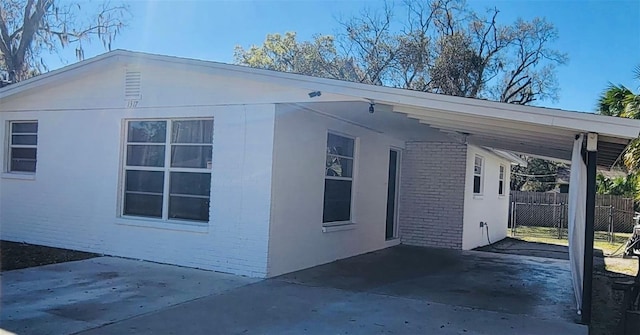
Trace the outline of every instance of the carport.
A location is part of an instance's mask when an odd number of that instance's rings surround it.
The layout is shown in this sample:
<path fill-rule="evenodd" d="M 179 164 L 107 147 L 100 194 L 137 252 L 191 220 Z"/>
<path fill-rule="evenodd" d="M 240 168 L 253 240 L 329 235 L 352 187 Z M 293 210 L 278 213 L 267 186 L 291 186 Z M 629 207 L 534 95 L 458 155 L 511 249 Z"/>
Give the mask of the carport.
<path fill-rule="evenodd" d="M 461 137 L 466 141 L 480 146 L 501 149 L 551 160 L 570 161 L 573 175 L 580 165 L 572 155 L 574 146 L 580 146 L 581 158 L 586 167 L 586 178 L 577 179 L 586 186 L 573 188 L 579 192 L 586 190 L 586 195 L 577 195 L 577 201 L 585 201 L 584 205 L 585 213 L 575 218 L 574 239 L 570 239 L 571 267 L 582 323 L 589 324 L 591 320 L 591 311 L 596 180 L 597 167 L 609 168 L 619 160 L 630 140 L 637 137 L 640 127 L 640 121 L 615 118 L 576 112 L 492 103 L 484 101 L 476 101 L 468 107 L 443 103 L 442 108 L 447 110 L 433 111 L 399 107 L 393 110 L 406 113 L 408 117 L 417 119 L 423 123 Z M 584 241 L 578 240 L 575 234 L 584 231 Z M 572 211 L 578 210 L 581 206 L 574 202 Z"/>
<path fill-rule="evenodd" d="M 457 139 L 461 143 L 521 154 L 545 159 L 572 163 L 572 174 L 582 165 L 586 170 L 577 180 L 582 180 L 572 193 L 579 203 L 573 203 L 573 211 L 583 208 L 583 213 L 575 219 L 575 233 L 584 231 L 579 240 L 576 235 L 570 242 L 574 287 L 582 322 L 589 325 L 591 318 L 591 297 L 593 266 L 593 252 L 596 167 L 610 168 L 619 160 L 629 142 L 638 137 L 640 130 L 640 120 L 623 119 L 588 113 L 502 103 L 478 99 L 465 98 L 342 82 L 338 84 L 334 81 L 315 78 L 306 83 L 307 88 L 317 91 L 338 94 L 370 104 L 370 111 L 403 115 L 431 129 L 437 129 Z M 367 124 L 361 112 L 358 117 L 349 119 L 359 124 Z M 576 149 L 579 157 L 575 158 Z"/>
<path fill-rule="evenodd" d="M 640 129 L 640 121 L 553 109 L 511 105 L 471 99 L 463 104 L 443 96 L 437 105 L 426 106 L 422 109 L 411 106 L 395 106 L 393 111 L 402 113 L 424 124 L 461 138 L 462 141 L 484 147 L 509 151 L 550 160 L 572 162 L 572 174 L 579 165 L 571 155 L 575 144 L 581 146 L 581 158 L 586 167 L 586 176 L 581 182 L 586 182 L 586 195 L 577 198 L 585 201 L 584 223 L 576 221 L 577 230 L 582 223 L 584 229 L 584 241 L 570 240 L 572 255 L 572 264 L 571 269 L 578 282 L 583 281 L 576 290 L 576 299 L 580 305 L 582 323 L 589 324 L 591 319 L 591 308 L 593 261 L 594 222 L 597 167 L 609 168 L 619 160 L 630 140 L 637 137 Z M 581 248 L 574 246 L 584 243 Z"/>

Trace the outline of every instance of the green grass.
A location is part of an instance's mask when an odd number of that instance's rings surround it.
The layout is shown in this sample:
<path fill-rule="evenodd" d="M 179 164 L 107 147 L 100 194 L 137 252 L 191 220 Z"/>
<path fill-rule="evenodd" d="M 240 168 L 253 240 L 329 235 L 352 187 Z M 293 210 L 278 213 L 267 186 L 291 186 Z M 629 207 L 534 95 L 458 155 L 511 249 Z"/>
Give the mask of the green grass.
<path fill-rule="evenodd" d="M 630 275 L 634 276 L 637 272 L 638 262 L 634 259 L 625 259 L 613 257 L 607 257 L 615 253 L 617 255 L 623 252 L 622 247 L 632 234 L 628 233 L 615 233 L 613 241 L 609 242 L 609 236 L 607 232 L 599 231 L 594 232 L 594 249 L 601 249 L 605 256 L 605 265 L 607 271 Z M 510 237 L 529 242 L 541 243 L 557 245 L 568 246 L 568 240 L 566 237 L 566 230 L 563 234 L 564 238 L 559 239 L 557 228 L 541 227 L 523 227 L 517 227 L 516 235 Z"/>
<path fill-rule="evenodd" d="M 517 228 L 516 234 L 510 237 L 521 239 L 523 241 L 560 245 L 568 245 L 568 240 L 566 236 L 566 229 L 563 233 L 563 239 L 558 239 L 558 232 L 557 228 L 545 227 L 530 227 L 522 226 Z M 629 238 L 633 234 L 627 233 L 614 233 L 614 240 L 610 243 L 608 232 L 596 231 L 594 234 L 594 248 L 602 250 L 605 255 L 610 255 L 620 248 Z"/>

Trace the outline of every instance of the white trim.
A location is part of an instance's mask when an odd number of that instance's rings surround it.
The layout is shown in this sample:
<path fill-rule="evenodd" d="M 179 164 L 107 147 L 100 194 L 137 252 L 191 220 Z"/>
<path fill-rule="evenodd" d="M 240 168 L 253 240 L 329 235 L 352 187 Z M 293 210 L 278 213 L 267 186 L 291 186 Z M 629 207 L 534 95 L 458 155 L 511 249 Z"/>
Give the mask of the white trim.
<path fill-rule="evenodd" d="M 169 230 L 190 232 L 199 233 L 209 233 L 209 224 L 195 224 L 190 221 L 153 219 L 144 217 L 126 216 L 122 216 L 115 219 L 115 223 L 119 225 L 133 226 Z"/>
<path fill-rule="evenodd" d="M 472 185 L 474 198 L 481 199 L 481 198 L 484 194 L 484 185 L 485 177 L 484 179 L 485 171 L 485 167 L 486 165 L 484 156 L 478 154 L 474 154 L 473 165 L 473 175 L 472 173 L 473 178 Z M 475 192 L 475 179 L 476 175 L 480 177 L 480 187 L 479 192 Z M 479 158 L 480 160 L 480 172 L 478 175 L 475 170 L 476 164 L 476 159 Z"/>
<path fill-rule="evenodd" d="M 34 180 L 37 178 L 36 177 L 35 173 L 29 173 L 9 172 L 3 172 L 0 177 L 4 179 L 8 179 L 29 180 Z"/>
<path fill-rule="evenodd" d="M 13 124 L 35 123 L 37 129 L 39 126 L 39 120 L 7 120 L 5 127 L 6 131 L 5 142 L 5 159 L 3 171 L 3 174 L 35 175 L 37 171 L 38 143 L 38 130 L 34 133 L 13 133 Z M 17 148 L 36 149 L 36 154 L 34 171 L 12 171 L 11 167 L 11 163 L 13 159 L 11 148 Z M 23 136 L 23 135 L 36 137 L 36 144 L 13 144 L 13 136 Z M 28 178 L 18 178 L 13 179 L 30 179 Z"/>
<path fill-rule="evenodd" d="M 323 225 L 322 228 L 322 232 L 325 233 L 337 232 L 338 231 L 352 230 L 357 228 L 357 225 L 354 223 L 348 223 L 350 224 L 330 225 Z"/>
<path fill-rule="evenodd" d="M 498 180 L 498 196 L 503 197 L 506 195 L 505 184 L 506 186 L 506 166 L 500 162 L 498 172 L 499 173 Z M 502 182 L 502 191 L 501 193 L 500 186 L 500 182 Z"/>
<path fill-rule="evenodd" d="M 397 237 L 395 237 L 395 238 L 387 240 L 385 240 L 385 247 L 389 247 L 396 246 L 401 244 L 401 238 Z"/>
<path fill-rule="evenodd" d="M 325 137 L 326 141 L 325 141 L 323 161 L 324 162 L 323 173 L 323 192 L 322 215 L 324 218 L 324 194 L 326 193 L 326 180 L 342 180 L 351 182 L 350 216 L 349 220 L 345 221 L 333 221 L 325 222 L 323 217 L 321 220 L 324 232 L 324 227 L 333 227 L 349 225 L 356 223 L 355 206 L 355 194 L 358 154 L 359 143 L 358 138 L 341 132 L 331 130 L 327 130 Z M 352 162 L 352 166 L 351 177 L 347 177 L 327 176 L 327 169 L 326 164 L 327 156 L 332 156 L 345 159 L 350 159 Z M 353 157 L 339 155 L 329 154 L 327 150 L 328 146 L 329 135 L 333 135 L 344 138 L 349 139 L 353 141 Z"/>
<path fill-rule="evenodd" d="M 488 150 L 498 156 L 509 161 L 511 165 L 517 165 L 521 166 L 525 168 L 527 167 L 527 161 L 523 159 L 514 153 L 496 149 L 485 147 L 484 149 Z"/>
<path fill-rule="evenodd" d="M 206 221 L 173 219 L 169 217 L 170 197 L 178 195 L 170 192 L 170 176 L 172 172 L 202 173 L 212 175 L 212 164 L 208 164 L 206 168 L 181 168 L 171 167 L 171 156 L 173 146 L 179 146 L 183 143 L 175 143 L 172 141 L 174 121 L 209 121 L 214 122 L 214 117 L 209 117 L 185 118 L 179 117 L 173 118 L 139 118 L 123 119 L 122 128 L 122 139 L 119 189 L 118 198 L 118 213 L 117 217 L 120 219 L 132 219 L 137 223 L 141 218 L 143 222 L 151 222 L 153 227 L 160 228 L 163 224 L 193 226 L 208 226 L 211 220 L 211 212 Z M 127 193 L 138 194 L 146 194 L 162 196 L 162 210 L 160 218 L 129 215 L 124 213 L 124 207 L 125 196 Z M 126 171 L 151 171 L 163 173 L 163 189 L 161 194 L 156 192 L 132 192 L 126 190 Z M 127 152 L 130 145 L 136 146 L 145 146 L 149 143 L 158 146 L 164 146 L 164 161 L 162 167 L 146 166 L 129 166 L 127 163 Z M 129 142 L 129 122 L 153 122 L 155 121 L 161 121 L 165 123 L 165 141 L 161 143 L 157 142 Z M 211 147 L 213 151 L 213 135 L 210 143 L 198 143 L 198 146 Z M 207 196 L 188 196 L 201 199 L 212 199 L 210 194 Z M 142 226 L 149 226 L 146 223 Z"/>

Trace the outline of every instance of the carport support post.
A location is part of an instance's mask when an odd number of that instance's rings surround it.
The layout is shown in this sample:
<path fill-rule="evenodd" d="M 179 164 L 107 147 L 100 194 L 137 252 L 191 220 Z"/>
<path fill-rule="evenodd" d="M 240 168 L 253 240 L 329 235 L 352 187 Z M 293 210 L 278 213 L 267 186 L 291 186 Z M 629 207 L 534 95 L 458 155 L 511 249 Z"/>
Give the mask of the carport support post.
<path fill-rule="evenodd" d="M 582 300 L 582 316 L 581 320 L 583 324 L 589 325 L 591 321 L 592 303 L 593 260 L 594 240 L 595 201 L 596 195 L 596 169 L 597 145 L 598 135 L 590 132 L 587 136 L 587 145 L 586 160 L 587 170 L 585 230 L 584 261 L 584 270 Z"/>

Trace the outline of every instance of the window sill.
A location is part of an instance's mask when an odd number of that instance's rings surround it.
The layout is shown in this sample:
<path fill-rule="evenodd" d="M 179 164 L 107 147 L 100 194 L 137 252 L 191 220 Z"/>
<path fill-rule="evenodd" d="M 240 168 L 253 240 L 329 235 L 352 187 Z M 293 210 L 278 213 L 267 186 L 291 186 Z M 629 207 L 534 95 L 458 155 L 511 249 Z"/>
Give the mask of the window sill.
<path fill-rule="evenodd" d="M 35 180 L 35 174 L 29 173 L 21 173 L 5 172 L 7 173 L 2 173 L 1 176 L 4 179 L 11 179 L 30 180 Z"/>
<path fill-rule="evenodd" d="M 322 232 L 325 233 L 335 232 L 340 231 L 351 230 L 356 228 L 356 224 L 354 223 L 347 223 L 345 224 L 324 225 L 322 228 Z"/>
<path fill-rule="evenodd" d="M 484 196 L 480 194 L 475 194 L 474 196 L 473 194 L 473 199 L 479 200 L 483 200 Z"/>
<path fill-rule="evenodd" d="M 208 224 L 204 225 L 195 224 L 190 222 L 182 221 L 165 221 L 150 219 L 124 216 L 122 217 L 116 218 L 116 224 L 121 225 L 143 227 L 177 231 L 181 231 L 199 233 L 208 233 L 209 229 Z"/>

